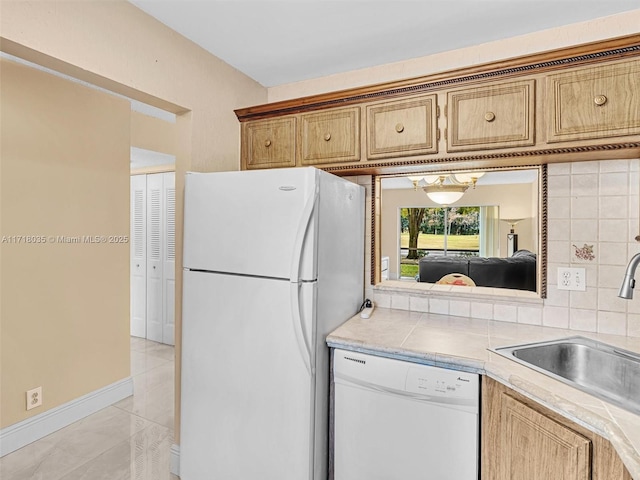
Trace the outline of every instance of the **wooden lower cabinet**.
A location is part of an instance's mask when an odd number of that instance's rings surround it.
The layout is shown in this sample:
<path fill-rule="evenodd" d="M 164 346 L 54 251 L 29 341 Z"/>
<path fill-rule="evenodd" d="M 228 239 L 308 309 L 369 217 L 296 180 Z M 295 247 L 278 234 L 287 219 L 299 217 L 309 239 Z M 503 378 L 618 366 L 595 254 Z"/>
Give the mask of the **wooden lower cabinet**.
<path fill-rule="evenodd" d="M 538 480 L 543 479 L 566 480 L 632 480 L 630 475 L 610 443 L 603 438 L 489 378 L 482 376 L 482 405 L 481 480 Z"/>

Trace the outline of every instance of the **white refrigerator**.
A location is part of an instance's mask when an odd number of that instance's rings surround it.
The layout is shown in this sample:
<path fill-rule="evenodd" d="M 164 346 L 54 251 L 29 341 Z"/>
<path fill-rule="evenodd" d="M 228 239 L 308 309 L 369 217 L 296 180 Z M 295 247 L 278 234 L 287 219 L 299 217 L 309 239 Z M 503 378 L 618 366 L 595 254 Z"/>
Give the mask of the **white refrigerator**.
<path fill-rule="evenodd" d="M 180 457 L 181 480 L 326 480 L 327 474 L 329 378 L 328 350 L 325 336 L 357 312 L 363 300 L 364 276 L 364 188 L 336 176 L 311 167 L 253 171 L 210 173 L 188 173 L 185 180 Z"/>

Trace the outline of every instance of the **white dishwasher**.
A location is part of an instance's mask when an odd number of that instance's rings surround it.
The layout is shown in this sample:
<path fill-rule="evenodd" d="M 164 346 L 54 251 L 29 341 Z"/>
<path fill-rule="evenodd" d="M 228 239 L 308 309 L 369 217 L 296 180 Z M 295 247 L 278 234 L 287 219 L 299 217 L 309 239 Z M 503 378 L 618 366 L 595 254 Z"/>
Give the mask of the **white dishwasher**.
<path fill-rule="evenodd" d="M 479 465 L 479 375 L 336 349 L 334 353 L 335 409 L 334 414 L 334 480 L 478 480 Z"/>

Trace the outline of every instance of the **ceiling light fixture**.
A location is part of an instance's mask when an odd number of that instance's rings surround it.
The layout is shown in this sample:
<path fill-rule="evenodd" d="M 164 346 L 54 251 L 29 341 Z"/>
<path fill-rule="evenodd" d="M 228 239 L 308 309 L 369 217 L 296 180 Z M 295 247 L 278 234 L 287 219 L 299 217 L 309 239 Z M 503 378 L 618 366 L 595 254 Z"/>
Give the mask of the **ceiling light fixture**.
<path fill-rule="evenodd" d="M 407 178 L 411 181 L 414 187 L 414 191 L 417 191 L 418 186 L 421 181 L 423 180 L 423 176 L 408 176 Z"/>
<path fill-rule="evenodd" d="M 471 184 L 475 188 L 478 179 L 485 175 L 485 172 L 464 172 L 458 173 L 453 174 L 453 181 L 463 184 Z"/>
<path fill-rule="evenodd" d="M 439 176 L 437 183 L 423 187 L 423 190 L 432 201 L 444 206 L 450 205 L 460 200 L 470 185 L 464 184 L 445 184 L 446 176 Z"/>

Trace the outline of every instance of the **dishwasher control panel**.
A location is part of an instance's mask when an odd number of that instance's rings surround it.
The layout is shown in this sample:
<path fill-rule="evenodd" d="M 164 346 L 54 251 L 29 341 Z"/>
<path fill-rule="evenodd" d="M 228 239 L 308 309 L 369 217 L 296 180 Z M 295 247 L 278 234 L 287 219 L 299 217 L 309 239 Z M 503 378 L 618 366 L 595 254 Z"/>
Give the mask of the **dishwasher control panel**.
<path fill-rule="evenodd" d="M 416 367 L 410 367 L 407 372 L 405 387 L 405 391 L 424 395 L 464 399 L 469 397 L 474 398 L 477 394 L 478 375 L 469 373 L 449 370 L 433 367 L 425 371 L 424 364 Z"/>
<path fill-rule="evenodd" d="M 477 374 L 448 369 L 401 360 L 342 350 L 334 349 L 334 379 L 336 383 L 346 382 L 358 384 L 363 388 L 371 388 L 379 390 L 400 393 L 418 399 L 422 397 L 426 400 L 435 402 L 474 406 L 478 404 L 479 394 L 479 375 Z"/>

